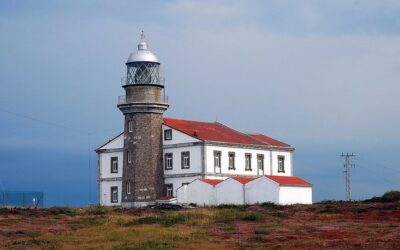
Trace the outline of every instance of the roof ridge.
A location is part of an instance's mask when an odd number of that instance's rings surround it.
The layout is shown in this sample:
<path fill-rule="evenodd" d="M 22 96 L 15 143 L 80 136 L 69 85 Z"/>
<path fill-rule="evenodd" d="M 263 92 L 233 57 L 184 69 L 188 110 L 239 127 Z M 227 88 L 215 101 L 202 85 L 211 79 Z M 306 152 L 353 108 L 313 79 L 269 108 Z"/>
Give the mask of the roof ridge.
<path fill-rule="evenodd" d="M 270 139 L 278 142 L 282 144 L 287 145 L 287 147 L 292 147 L 291 145 L 284 142 L 271 137 L 264 134 L 258 133 L 249 133 L 249 137 L 250 136 L 256 139 L 260 140 L 260 139 L 253 137 L 257 135 L 266 137 Z M 268 144 L 271 145 L 273 144 Z"/>
<path fill-rule="evenodd" d="M 215 123 L 224 127 L 225 128 L 229 129 L 242 135 L 257 141 L 258 142 L 259 142 L 266 145 L 270 145 L 272 144 L 268 144 L 260 140 L 257 140 L 253 137 L 247 134 L 234 129 L 229 127 L 228 126 L 223 124 L 219 122 L 215 122 Z"/>

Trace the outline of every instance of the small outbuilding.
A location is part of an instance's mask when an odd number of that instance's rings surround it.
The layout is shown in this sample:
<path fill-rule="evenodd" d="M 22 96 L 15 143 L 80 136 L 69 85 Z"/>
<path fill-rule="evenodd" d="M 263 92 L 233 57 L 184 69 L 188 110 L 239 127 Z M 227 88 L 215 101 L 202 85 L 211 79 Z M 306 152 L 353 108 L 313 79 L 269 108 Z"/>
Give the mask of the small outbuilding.
<path fill-rule="evenodd" d="M 257 177 L 245 177 L 239 176 L 228 178 L 224 180 L 210 179 L 197 179 L 186 185 L 181 186 L 177 191 L 177 199 L 178 203 L 193 203 L 202 206 L 208 206 L 226 204 L 238 205 L 249 204 L 253 204 L 267 202 L 283 205 L 298 204 L 312 204 L 312 185 L 308 182 L 296 176 L 274 176 L 268 175 Z"/>
<path fill-rule="evenodd" d="M 216 189 L 214 187 L 224 180 L 208 179 L 197 179 L 186 185 L 183 185 L 177 189 L 177 203 L 185 203 L 189 204 L 192 203 L 196 204 L 200 206 L 204 206 L 217 205 Z"/>

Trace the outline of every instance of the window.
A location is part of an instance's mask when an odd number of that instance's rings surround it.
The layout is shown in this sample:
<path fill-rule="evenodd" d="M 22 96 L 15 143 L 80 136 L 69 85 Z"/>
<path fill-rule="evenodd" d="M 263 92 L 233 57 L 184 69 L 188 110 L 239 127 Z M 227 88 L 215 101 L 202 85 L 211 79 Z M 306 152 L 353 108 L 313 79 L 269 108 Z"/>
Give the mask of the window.
<path fill-rule="evenodd" d="M 172 129 L 167 129 L 165 130 L 164 131 L 164 140 L 172 140 Z"/>
<path fill-rule="evenodd" d="M 221 173 L 221 151 L 214 151 L 214 170 L 217 174 L 217 172 L 220 173 Z"/>
<path fill-rule="evenodd" d="M 127 151 L 127 162 L 130 163 L 132 162 L 131 156 L 131 152 L 129 151 Z"/>
<path fill-rule="evenodd" d="M 111 203 L 117 203 L 118 201 L 118 187 L 116 186 L 112 186 L 111 189 Z"/>
<path fill-rule="evenodd" d="M 181 153 L 181 167 L 182 169 L 186 169 L 190 168 L 190 152 L 188 151 L 186 151 Z"/>
<path fill-rule="evenodd" d="M 133 131 L 133 122 L 132 121 L 128 121 L 128 131 L 131 132 Z"/>
<path fill-rule="evenodd" d="M 257 157 L 257 166 L 259 170 L 264 170 L 264 155 L 262 154 L 258 154 Z"/>
<path fill-rule="evenodd" d="M 118 173 L 118 157 L 111 157 L 111 173 Z"/>
<path fill-rule="evenodd" d="M 284 167 L 285 157 L 283 156 L 278 156 L 278 172 L 283 172 L 284 174 L 285 170 Z"/>
<path fill-rule="evenodd" d="M 165 170 L 172 170 L 173 168 L 173 154 L 171 153 L 166 153 L 164 158 L 165 158 L 164 162 L 165 166 Z"/>
<path fill-rule="evenodd" d="M 127 194 L 131 194 L 131 184 L 132 183 L 128 182 L 126 184 L 126 192 Z"/>
<path fill-rule="evenodd" d="M 174 197 L 173 192 L 173 184 L 166 184 L 166 196 L 172 197 L 173 195 Z"/>
<path fill-rule="evenodd" d="M 246 153 L 245 156 L 245 169 L 246 171 L 250 171 L 252 170 L 251 165 L 251 155 L 250 153 Z"/>
<path fill-rule="evenodd" d="M 235 170 L 235 154 L 234 152 L 230 152 L 228 153 L 229 161 L 229 169 L 234 170 Z"/>

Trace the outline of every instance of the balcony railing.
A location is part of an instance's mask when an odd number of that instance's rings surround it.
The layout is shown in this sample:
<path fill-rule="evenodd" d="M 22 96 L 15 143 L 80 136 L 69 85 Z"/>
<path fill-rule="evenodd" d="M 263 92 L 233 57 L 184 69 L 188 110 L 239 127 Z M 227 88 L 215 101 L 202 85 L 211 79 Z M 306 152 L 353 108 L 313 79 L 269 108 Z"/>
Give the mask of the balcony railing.
<path fill-rule="evenodd" d="M 141 84 L 139 83 L 135 83 L 129 82 L 127 77 L 121 77 L 121 86 L 130 85 Z M 157 85 L 161 85 L 164 86 L 165 84 L 165 78 L 161 78 L 157 81 Z"/>
<path fill-rule="evenodd" d="M 159 96 L 157 96 L 148 94 L 146 95 L 140 97 L 142 98 L 137 98 L 136 100 L 130 101 L 129 102 L 130 103 L 146 102 L 163 103 L 167 104 L 168 102 L 168 96 L 163 95 Z M 128 103 L 126 96 L 127 95 L 123 95 L 118 97 L 118 105 L 125 104 L 127 104 Z"/>

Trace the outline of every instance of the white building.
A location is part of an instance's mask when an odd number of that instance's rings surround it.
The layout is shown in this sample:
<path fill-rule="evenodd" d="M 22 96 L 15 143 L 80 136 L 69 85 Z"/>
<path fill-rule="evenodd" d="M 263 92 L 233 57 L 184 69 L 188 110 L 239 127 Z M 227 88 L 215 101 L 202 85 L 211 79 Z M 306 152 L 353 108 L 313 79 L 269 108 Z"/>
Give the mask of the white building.
<path fill-rule="evenodd" d="M 217 122 L 202 122 L 167 118 L 163 118 L 163 114 L 169 107 L 164 88 L 164 82 L 160 69 L 160 60 L 150 51 L 143 32 L 136 52 L 131 53 L 126 63 L 127 73 L 121 83 L 126 95 L 119 97 L 118 106 L 124 117 L 124 132 L 98 148 L 98 163 L 99 201 L 101 205 L 111 206 L 118 205 L 129 207 L 146 206 L 158 200 L 168 201 L 170 197 L 176 197 L 177 201 L 202 205 L 233 204 L 241 204 L 268 201 L 282 204 L 305 203 L 312 203 L 311 184 L 293 176 L 293 154 L 294 148 L 287 144 L 260 134 L 244 134 Z"/>
<path fill-rule="evenodd" d="M 294 148 L 287 144 L 260 134 L 247 134 L 239 132 L 217 122 L 204 122 L 164 118 L 162 128 L 163 140 L 163 165 L 166 190 L 165 196 L 177 196 L 178 202 L 191 203 L 196 203 L 200 205 L 235 204 L 249 204 L 266 201 L 281 204 L 312 203 L 312 189 L 311 184 L 297 177 L 293 177 L 293 154 Z M 99 164 L 99 199 L 101 205 L 120 205 L 121 199 L 123 147 L 123 133 L 116 137 L 97 149 Z M 226 180 L 227 181 L 217 182 L 211 180 Z"/>

